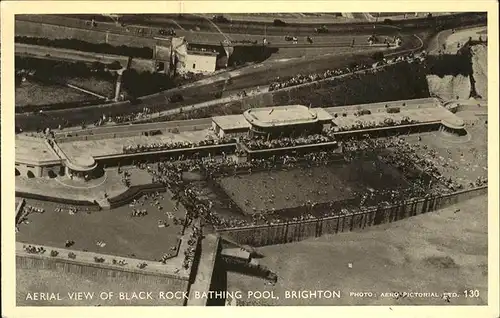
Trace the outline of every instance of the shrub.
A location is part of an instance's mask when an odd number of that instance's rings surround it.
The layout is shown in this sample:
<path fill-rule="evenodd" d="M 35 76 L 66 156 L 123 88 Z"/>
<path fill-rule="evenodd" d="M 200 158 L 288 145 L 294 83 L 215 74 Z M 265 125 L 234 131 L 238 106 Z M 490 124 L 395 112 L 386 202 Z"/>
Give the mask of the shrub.
<path fill-rule="evenodd" d="M 50 255 L 52 257 L 56 257 L 59 253 L 59 252 L 55 250 L 51 250 Z"/>
<path fill-rule="evenodd" d="M 107 65 L 108 69 L 114 70 L 118 70 L 122 68 L 122 66 L 120 62 L 118 61 L 114 61 L 111 63 Z"/>
<path fill-rule="evenodd" d="M 69 252 L 68 254 L 68 258 L 73 259 L 77 258 L 76 257 L 76 254 L 72 252 Z"/>
<path fill-rule="evenodd" d="M 101 257 L 96 257 L 98 256 L 94 257 L 94 261 L 97 263 L 104 263 L 105 259 Z"/>

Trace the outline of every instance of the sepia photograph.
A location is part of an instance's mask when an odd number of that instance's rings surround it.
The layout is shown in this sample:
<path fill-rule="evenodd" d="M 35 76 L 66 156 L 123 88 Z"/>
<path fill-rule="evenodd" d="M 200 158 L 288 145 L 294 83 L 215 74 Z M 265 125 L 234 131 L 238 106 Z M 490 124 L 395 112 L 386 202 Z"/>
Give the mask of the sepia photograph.
<path fill-rule="evenodd" d="M 107 13 L 22 13 L 14 16 L 14 78 L 14 117 L 15 209 L 15 307 L 120 306 L 487 306 L 499 300 L 489 299 L 488 231 L 498 231 L 498 224 L 488 228 L 488 10 L 449 12 L 288 12 L 190 13 Z"/>

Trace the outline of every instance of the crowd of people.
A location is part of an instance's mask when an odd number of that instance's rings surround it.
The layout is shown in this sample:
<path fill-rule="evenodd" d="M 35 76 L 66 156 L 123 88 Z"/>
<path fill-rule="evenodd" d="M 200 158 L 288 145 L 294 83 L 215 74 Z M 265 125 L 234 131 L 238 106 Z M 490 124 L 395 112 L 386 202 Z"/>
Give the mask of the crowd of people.
<path fill-rule="evenodd" d="M 124 266 L 128 264 L 125 260 L 121 260 L 117 261 L 118 260 L 114 259 L 112 261 L 113 266 L 114 265 Z"/>
<path fill-rule="evenodd" d="M 121 178 L 122 184 L 126 186 L 127 188 L 130 187 L 131 183 L 131 179 L 130 178 L 131 176 L 129 171 L 122 171 L 120 167 L 118 173 L 121 174 Z"/>
<path fill-rule="evenodd" d="M 240 139 L 240 142 L 244 143 L 247 148 L 251 150 L 273 149 L 276 148 L 291 147 L 323 143 L 331 142 L 336 141 L 332 134 L 313 134 L 305 137 L 293 138 L 289 138 L 287 137 L 274 139 L 258 138 L 248 138 Z"/>
<path fill-rule="evenodd" d="M 230 138 L 219 138 L 215 139 L 209 139 L 203 140 L 196 142 L 186 141 L 155 143 L 143 145 L 123 146 L 123 153 L 137 153 L 168 150 L 179 149 L 193 148 L 200 147 L 222 144 L 234 143 L 236 139 Z"/>
<path fill-rule="evenodd" d="M 373 68 L 373 64 L 358 64 L 348 67 L 333 69 L 329 69 L 321 73 L 303 74 L 297 74 L 291 78 L 285 79 L 278 78 L 269 85 L 269 91 L 273 91 L 281 89 L 295 86 L 331 78 L 352 74 L 358 72 L 372 70 Z M 404 62 L 412 62 L 416 59 L 423 60 L 426 55 L 425 51 L 417 54 L 412 53 L 392 59 L 384 59 L 376 64 L 377 67 L 389 64 Z"/>
<path fill-rule="evenodd" d="M 147 215 L 148 215 L 148 213 L 146 209 L 139 210 L 137 209 L 133 209 L 132 214 L 131 212 L 131 217 L 143 217 Z"/>
<path fill-rule="evenodd" d="M 337 132 L 355 130 L 377 128 L 395 126 L 406 125 L 418 123 L 418 121 L 414 119 L 410 119 L 409 117 L 405 116 L 399 120 L 391 118 L 386 118 L 382 121 L 375 121 L 357 120 L 349 126 L 342 126 L 338 125 L 333 128 L 333 131 Z"/>
<path fill-rule="evenodd" d="M 369 138 L 365 138 L 361 141 L 357 140 L 345 141 L 343 144 L 344 149 L 352 152 L 356 151 L 365 150 L 386 149 L 390 148 L 392 152 L 384 157 L 391 165 L 395 166 L 399 169 L 403 169 L 407 166 L 415 167 L 431 177 L 436 183 L 440 183 L 447 188 L 441 189 L 438 191 L 451 192 L 461 190 L 467 187 L 471 188 L 487 184 L 487 178 L 483 178 L 479 177 L 475 182 L 469 182 L 469 184 L 460 183 L 457 178 L 445 177 L 442 173 L 443 168 L 448 164 L 440 164 L 438 160 L 438 153 L 433 149 L 429 149 L 425 144 L 413 143 L 409 143 L 402 137 L 393 137 L 389 138 L 379 138 L 375 139 Z"/>
<path fill-rule="evenodd" d="M 149 171 L 153 174 L 153 178 L 163 183 L 176 193 L 188 210 L 188 215 L 190 219 L 202 217 L 210 224 L 218 228 L 233 227 L 264 223 L 269 224 L 279 223 L 285 221 L 280 215 L 271 210 L 263 213 L 256 211 L 250 219 L 235 217 L 222 216 L 213 209 L 214 203 L 205 197 L 201 198 L 194 187 L 182 180 L 182 172 L 197 170 L 201 171 L 210 178 L 214 178 L 231 175 L 242 171 L 246 173 L 266 169 L 292 168 L 305 163 L 309 165 L 322 165 L 338 159 L 338 155 L 327 151 L 323 151 L 299 155 L 285 155 L 264 159 L 251 159 L 245 162 L 236 162 L 229 156 L 225 156 L 184 160 L 175 162 L 161 162 L 154 168 L 150 166 Z M 412 181 L 408 187 L 403 189 L 398 188 L 371 190 L 356 194 L 358 198 L 355 206 L 340 209 L 334 208 L 330 211 L 324 211 L 320 214 L 313 211 L 318 202 L 310 202 L 310 213 L 285 219 L 289 221 L 296 221 L 346 213 L 355 209 L 365 208 L 375 204 L 390 204 L 428 195 L 437 195 L 462 189 L 463 185 L 458 184 L 454 179 L 443 177 L 436 162 L 429 160 L 423 160 L 413 149 L 417 146 L 407 143 L 402 137 L 380 138 L 370 138 L 365 135 L 362 139 L 350 140 L 343 142 L 343 155 L 345 160 L 350 161 L 360 152 L 372 151 L 391 148 L 391 151 L 379 156 L 382 161 L 397 167 L 404 173 L 411 173 L 419 169 L 425 173 L 418 177 L 412 176 Z M 487 182 L 487 178 L 479 178 L 475 185 L 481 185 Z"/>
<path fill-rule="evenodd" d="M 164 254 L 160 260 L 160 263 L 165 264 L 167 261 L 169 259 L 176 256 L 177 248 L 177 246 L 172 246 L 169 253 Z"/>
<path fill-rule="evenodd" d="M 23 249 L 28 253 L 33 254 L 43 254 L 47 251 L 46 250 L 43 246 L 39 247 L 30 245 L 23 245 Z"/>
<path fill-rule="evenodd" d="M 36 207 L 29 205 L 27 205 L 23 208 L 25 208 L 25 212 L 30 213 L 44 213 L 45 211 L 45 209 Z"/>
<path fill-rule="evenodd" d="M 192 229 L 192 231 L 189 238 L 187 243 L 188 245 L 187 249 L 184 252 L 184 258 L 182 266 L 184 269 L 188 269 L 193 263 L 196 251 L 196 248 L 200 238 L 202 236 L 201 231 L 197 226 L 193 225 L 191 229 Z"/>

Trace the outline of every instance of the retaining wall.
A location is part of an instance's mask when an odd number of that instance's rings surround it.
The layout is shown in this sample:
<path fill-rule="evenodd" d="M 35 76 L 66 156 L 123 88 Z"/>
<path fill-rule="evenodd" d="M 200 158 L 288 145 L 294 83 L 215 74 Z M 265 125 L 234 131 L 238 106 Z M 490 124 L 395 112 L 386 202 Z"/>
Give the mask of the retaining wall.
<path fill-rule="evenodd" d="M 267 92 L 227 102 L 222 102 L 205 107 L 192 110 L 186 107 L 183 112 L 155 118 L 150 121 L 178 120 L 197 118 L 204 118 L 219 115 L 239 114 L 251 108 L 271 106 L 278 106 L 298 104 L 314 107 L 330 107 L 413 99 L 428 98 L 430 95 L 426 78 L 427 71 L 425 63 L 418 64 L 414 63 L 400 62 L 379 67 L 376 72 L 369 70 L 360 71 L 359 73 L 346 75 L 341 78 L 330 78 L 274 91 Z"/>
<path fill-rule="evenodd" d="M 264 225 L 225 229 L 216 229 L 221 236 L 226 236 L 240 244 L 245 244 L 253 246 L 261 246 L 286 243 L 303 240 L 308 238 L 321 236 L 325 234 L 333 234 L 360 229 L 370 226 L 393 222 L 414 216 L 420 214 L 437 210 L 479 196 L 488 194 L 488 186 L 483 186 L 475 189 L 462 191 L 437 197 L 431 197 L 407 202 L 400 205 L 373 208 L 366 211 L 345 215 L 329 217 L 318 219 L 284 223 L 272 225 Z"/>
<path fill-rule="evenodd" d="M 115 197 L 109 199 L 110 205 L 112 209 L 129 203 L 135 199 L 147 193 L 158 192 L 165 192 L 165 187 L 161 184 L 148 184 L 150 185 L 131 186 L 128 190 L 121 194 Z"/>
<path fill-rule="evenodd" d="M 53 197 L 37 194 L 30 193 L 26 192 L 16 191 L 15 193 L 16 197 L 45 201 L 53 202 L 63 204 L 79 206 L 84 206 L 89 208 L 93 210 L 99 210 L 99 206 L 94 202 L 87 201 L 83 200 L 76 200 Z"/>

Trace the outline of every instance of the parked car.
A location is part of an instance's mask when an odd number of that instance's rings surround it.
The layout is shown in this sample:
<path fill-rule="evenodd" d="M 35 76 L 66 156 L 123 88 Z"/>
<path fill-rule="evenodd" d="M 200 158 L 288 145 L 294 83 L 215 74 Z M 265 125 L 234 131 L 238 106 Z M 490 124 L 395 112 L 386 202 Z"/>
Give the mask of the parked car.
<path fill-rule="evenodd" d="M 286 35 L 285 37 L 285 41 L 292 42 L 290 41 L 297 42 L 298 40 L 298 38 L 294 36 Z"/>
<path fill-rule="evenodd" d="M 161 29 L 157 32 L 161 35 L 168 36 L 175 36 L 176 34 L 175 30 L 173 29 Z"/>

